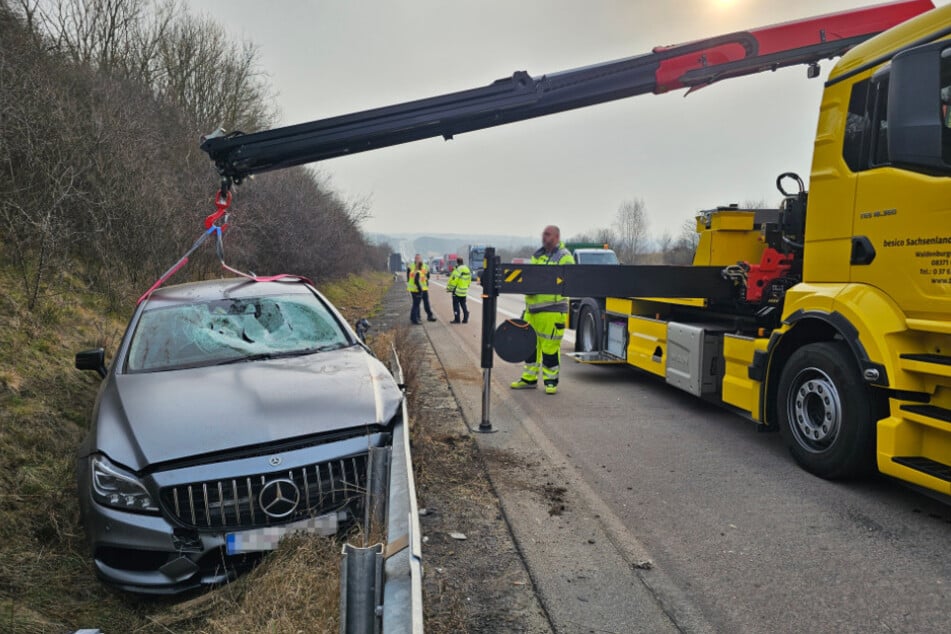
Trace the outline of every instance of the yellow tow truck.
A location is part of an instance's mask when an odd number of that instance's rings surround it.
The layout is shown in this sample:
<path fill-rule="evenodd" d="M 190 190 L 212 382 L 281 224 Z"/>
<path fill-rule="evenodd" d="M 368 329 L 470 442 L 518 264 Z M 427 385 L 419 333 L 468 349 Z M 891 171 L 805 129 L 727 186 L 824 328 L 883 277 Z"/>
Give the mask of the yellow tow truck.
<path fill-rule="evenodd" d="M 521 70 L 488 86 L 252 134 L 214 132 L 201 145 L 215 163 L 225 192 L 252 174 L 437 136 L 449 139 L 463 133 L 642 94 L 703 87 L 726 79 L 803 63 L 816 78 L 819 60 L 840 57 L 823 88 L 808 194 L 799 175 L 783 173 L 776 181 L 784 196 L 780 209 L 715 208 L 698 216 L 699 245 L 692 266 L 577 265 L 564 267 L 500 264 L 489 246 L 485 258 L 482 368 L 491 369 L 495 297 L 499 293 L 553 293 L 596 300 L 579 308 L 580 360 L 632 365 L 698 397 L 720 403 L 783 435 L 795 459 L 807 470 L 826 478 L 852 477 L 874 469 L 919 486 L 951 495 L 951 127 L 951 5 L 936 9 L 929 0 L 904 0 L 654 49 L 648 54 L 536 77 Z"/>

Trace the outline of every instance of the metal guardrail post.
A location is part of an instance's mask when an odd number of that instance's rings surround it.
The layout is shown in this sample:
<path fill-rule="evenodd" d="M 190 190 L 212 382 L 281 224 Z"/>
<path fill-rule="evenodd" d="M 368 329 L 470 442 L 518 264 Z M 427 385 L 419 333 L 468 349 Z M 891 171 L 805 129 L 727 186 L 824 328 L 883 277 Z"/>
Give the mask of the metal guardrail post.
<path fill-rule="evenodd" d="M 361 548 L 348 544 L 344 544 L 340 583 L 340 634 L 380 634 L 382 610 L 378 610 L 383 592 L 383 545 L 379 544 L 366 548 Z"/>
<path fill-rule="evenodd" d="M 385 524 L 387 509 L 387 494 L 390 475 L 390 463 L 391 447 L 372 447 L 369 452 L 366 505 L 364 529 L 367 543 L 380 541 L 384 537 L 386 528 Z"/>

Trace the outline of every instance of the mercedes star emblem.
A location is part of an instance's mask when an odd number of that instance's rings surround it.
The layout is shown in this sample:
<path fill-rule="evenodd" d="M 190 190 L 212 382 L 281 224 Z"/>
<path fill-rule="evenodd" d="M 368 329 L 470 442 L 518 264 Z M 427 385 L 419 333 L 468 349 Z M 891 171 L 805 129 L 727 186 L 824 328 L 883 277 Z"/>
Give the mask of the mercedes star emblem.
<path fill-rule="evenodd" d="M 295 511 L 300 500 L 300 492 L 296 484 L 291 480 L 284 478 L 269 481 L 262 488 L 259 494 L 259 504 L 263 512 L 271 518 L 277 519 L 286 517 Z"/>

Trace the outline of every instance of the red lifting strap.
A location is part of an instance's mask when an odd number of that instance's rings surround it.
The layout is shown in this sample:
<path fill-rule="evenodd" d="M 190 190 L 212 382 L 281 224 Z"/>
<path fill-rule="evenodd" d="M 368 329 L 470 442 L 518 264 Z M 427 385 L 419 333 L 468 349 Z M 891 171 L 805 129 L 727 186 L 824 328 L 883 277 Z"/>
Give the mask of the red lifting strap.
<path fill-rule="evenodd" d="M 217 233 L 217 254 L 223 268 L 228 271 L 239 276 L 258 282 L 267 282 L 285 279 L 295 279 L 313 285 L 312 281 L 305 277 L 292 274 L 281 274 L 270 276 L 258 276 L 239 271 L 227 265 L 224 259 L 222 238 L 223 232 L 227 227 L 227 219 L 226 212 L 232 200 L 232 195 L 230 191 L 224 193 L 219 189 L 215 199 L 216 211 L 206 217 L 204 222 L 205 230 L 186 253 L 151 286 L 137 301 L 137 305 L 148 298 L 154 291 L 162 285 L 173 275 L 187 264 L 190 256 L 208 237 L 212 233 Z M 224 216 L 226 221 L 221 225 L 215 225 Z"/>

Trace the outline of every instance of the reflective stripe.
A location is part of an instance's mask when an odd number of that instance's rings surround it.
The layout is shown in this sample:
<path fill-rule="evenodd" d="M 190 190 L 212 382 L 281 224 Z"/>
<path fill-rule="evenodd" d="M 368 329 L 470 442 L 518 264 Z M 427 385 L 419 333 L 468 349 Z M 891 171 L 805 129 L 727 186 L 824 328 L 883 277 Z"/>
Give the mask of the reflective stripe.
<path fill-rule="evenodd" d="M 564 245 L 564 243 L 560 243 L 556 251 L 549 255 L 543 247 L 540 248 L 534 252 L 530 264 L 559 264 L 566 256 L 570 256 L 570 253 Z"/>
<path fill-rule="evenodd" d="M 525 296 L 526 306 L 530 312 L 568 312 L 568 307 L 565 296 L 557 293 L 553 294 L 530 294 Z M 538 249 L 531 257 L 530 264 L 547 265 L 555 265 L 574 264 L 574 260 L 569 251 L 564 246 L 561 242 L 555 252 L 550 254 L 546 253 L 543 247 Z M 565 302 L 563 306 L 557 307 L 558 302 Z M 547 306 L 556 306 L 551 309 Z"/>
<path fill-rule="evenodd" d="M 568 313 L 568 301 L 554 301 L 552 302 L 547 302 L 528 305 L 528 311 L 531 313 L 549 312 L 560 313 Z"/>
<path fill-rule="evenodd" d="M 463 297 L 467 296 L 467 292 L 471 282 L 471 272 L 466 265 L 459 265 L 451 273 L 447 286 L 456 297 Z"/>
<path fill-rule="evenodd" d="M 407 270 L 407 290 L 412 293 L 423 291 L 428 291 L 429 273 L 429 267 L 424 264 L 418 269 L 414 266 Z M 419 274 L 419 287 L 416 283 L 416 275 Z"/>
<path fill-rule="evenodd" d="M 560 334 L 554 334 L 550 335 L 545 333 L 537 332 L 536 333 L 539 338 L 546 339 L 552 341 L 559 341 L 563 339 L 563 332 Z"/>

